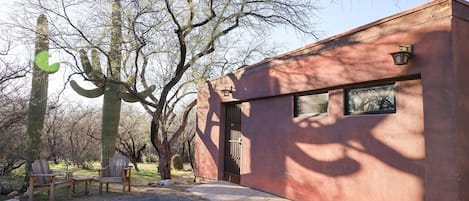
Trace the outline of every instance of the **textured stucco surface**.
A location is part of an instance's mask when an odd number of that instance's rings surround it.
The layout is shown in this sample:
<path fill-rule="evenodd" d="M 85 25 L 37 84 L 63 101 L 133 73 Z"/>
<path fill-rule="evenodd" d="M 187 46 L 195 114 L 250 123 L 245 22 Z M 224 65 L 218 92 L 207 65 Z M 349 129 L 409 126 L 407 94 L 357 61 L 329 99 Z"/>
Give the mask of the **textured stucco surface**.
<path fill-rule="evenodd" d="M 296 200 L 468 200 L 469 161 L 466 156 L 469 152 L 468 134 L 469 90 L 467 83 L 469 42 L 468 3 L 449 1 L 436 1 L 357 29 L 239 70 L 233 73 L 208 82 L 199 87 L 196 158 L 197 164 L 196 176 L 201 179 L 223 179 L 223 128 L 224 104 L 242 102 L 243 117 L 242 121 L 243 141 L 241 172 L 241 184 Z M 344 115 L 343 88 L 389 82 L 396 82 L 397 113 L 392 114 L 364 115 Z M 327 116 L 305 118 L 293 118 L 293 96 L 302 92 L 329 91 L 329 107 Z M 399 44 L 414 44 L 414 55 L 410 64 L 403 66 L 393 65 L 389 53 L 397 50 Z M 232 95 L 225 97 L 219 91 L 227 86 L 235 87 Z"/>

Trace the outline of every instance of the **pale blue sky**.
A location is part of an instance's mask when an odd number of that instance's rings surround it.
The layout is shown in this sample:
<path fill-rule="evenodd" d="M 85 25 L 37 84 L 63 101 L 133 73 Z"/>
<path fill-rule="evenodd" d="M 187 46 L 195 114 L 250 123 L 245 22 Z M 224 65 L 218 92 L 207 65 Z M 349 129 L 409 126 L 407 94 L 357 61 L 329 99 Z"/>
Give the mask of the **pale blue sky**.
<path fill-rule="evenodd" d="M 431 2 L 431 0 L 321 0 L 321 6 L 323 9 L 319 10 L 317 20 L 313 20 L 317 23 L 316 27 L 319 32 L 320 39 L 322 39 L 348 31 L 355 28 L 375 21 L 400 12 Z M 282 27 L 276 30 L 273 36 L 274 39 L 284 46 L 284 50 L 290 50 L 302 47 L 315 41 L 315 38 L 307 38 L 296 34 L 292 34 L 292 30 L 284 30 Z"/>

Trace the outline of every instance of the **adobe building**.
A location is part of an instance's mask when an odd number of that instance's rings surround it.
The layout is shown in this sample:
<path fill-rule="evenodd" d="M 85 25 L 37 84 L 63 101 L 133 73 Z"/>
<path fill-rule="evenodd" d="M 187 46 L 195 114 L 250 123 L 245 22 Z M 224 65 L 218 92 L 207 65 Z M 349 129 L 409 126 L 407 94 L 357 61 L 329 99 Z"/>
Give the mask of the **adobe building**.
<path fill-rule="evenodd" d="M 207 82 L 199 86 L 197 112 L 196 167 L 196 180 L 227 180 L 294 200 L 341 201 L 459 201 L 469 201 L 469 3 L 462 0 L 437 0 L 412 9 L 380 20 L 347 32 L 237 70 L 232 73 Z M 391 52 L 398 52 L 411 57 L 406 64 L 392 61 Z"/>

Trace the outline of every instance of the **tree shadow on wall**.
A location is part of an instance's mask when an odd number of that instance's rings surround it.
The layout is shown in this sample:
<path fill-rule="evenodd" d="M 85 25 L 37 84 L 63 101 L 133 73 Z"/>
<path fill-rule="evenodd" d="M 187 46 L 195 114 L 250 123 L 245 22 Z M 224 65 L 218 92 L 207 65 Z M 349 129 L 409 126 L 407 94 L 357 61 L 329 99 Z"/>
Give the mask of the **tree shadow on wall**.
<path fill-rule="evenodd" d="M 383 47 L 386 52 L 395 43 L 384 37 L 369 44 L 362 42 L 350 42 L 343 48 L 331 53 L 322 53 L 322 49 L 312 52 L 301 52 L 255 65 L 241 71 L 241 74 L 231 74 L 214 82 L 230 84 L 236 88 L 232 95 L 234 101 L 244 102 L 243 109 L 243 134 L 249 144 L 249 163 L 247 167 L 242 164 L 241 184 L 296 199 L 302 199 L 306 196 L 313 196 L 327 200 L 341 200 L 349 198 L 350 194 L 360 195 L 356 199 L 364 198 L 373 192 L 365 192 L 370 189 L 356 189 L 353 185 L 360 186 L 360 182 L 370 182 L 364 186 L 383 190 L 380 196 L 410 184 L 418 198 L 424 200 L 425 162 L 425 143 L 423 139 L 423 114 L 422 85 L 429 87 L 438 83 L 420 83 L 420 73 L 427 73 L 428 69 L 416 68 L 389 68 L 390 58 L 374 54 L 383 54 L 383 49 L 370 54 L 368 50 Z M 376 82 L 392 82 L 397 76 L 400 81 L 397 86 L 397 113 L 384 115 L 343 116 L 343 89 L 357 82 L 364 85 Z M 218 166 L 220 180 L 223 169 L 223 101 L 213 84 L 208 82 L 209 107 L 207 113 L 201 113 L 206 121 L 205 127 L 198 132 L 212 159 Z M 297 92 L 315 92 L 313 88 L 332 92 L 330 103 L 330 113 L 327 117 L 293 118 L 293 94 Z M 421 48 L 436 49 L 430 47 L 440 45 L 424 43 L 446 36 L 448 32 L 432 32 L 430 33 L 417 33 L 415 37 L 422 39 L 416 43 L 421 44 Z M 423 59 L 415 57 L 411 66 L 426 66 L 437 58 Z M 220 132 L 220 141 L 214 142 L 208 134 L 215 129 Z M 412 179 L 412 184 L 398 183 L 399 176 Z M 364 52 L 360 55 L 350 56 L 347 52 Z M 371 60 L 359 60 L 367 53 Z M 305 195 L 304 189 L 311 190 L 310 195 Z M 363 171 L 368 178 L 359 178 Z M 336 79 L 323 79 L 326 75 Z M 420 146 L 412 149 L 413 144 Z M 326 44 L 323 48 L 332 48 Z M 349 189 L 362 191 L 353 192 Z M 391 183 L 382 180 L 389 179 Z M 418 81 L 405 81 L 414 79 Z"/>
<path fill-rule="evenodd" d="M 347 185 L 347 183 L 363 183 L 363 177 L 376 176 L 381 178 L 371 178 L 369 183 L 355 185 L 361 187 L 372 187 L 373 183 L 377 186 L 384 184 L 396 188 L 407 184 L 391 183 L 379 180 L 392 179 L 389 177 L 409 174 L 414 176 L 409 181 L 420 181 L 420 187 L 408 186 L 412 188 L 421 188 L 420 196 L 423 197 L 424 165 L 424 153 L 416 158 L 412 158 L 405 155 L 393 143 L 401 141 L 389 139 L 393 137 L 406 137 L 405 134 L 421 136 L 415 139 L 418 144 L 423 136 L 423 122 L 418 123 L 421 127 L 416 130 L 410 127 L 419 125 L 400 125 L 406 127 L 401 129 L 396 125 L 389 125 L 388 121 L 402 123 L 398 119 L 401 112 L 411 109 L 401 107 L 396 114 L 383 115 L 343 116 L 343 94 L 342 89 L 330 89 L 331 93 L 330 113 L 327 117 L 294 118 L 293 111 L 293 96 L 289 95 L 249 101 L 249 110 L 243 118 L 243 135 L 250 140 L 250 170 L 241 175 L 242 184 L 271 192 L 283 192 L 279 195 L 300 200 L 316 197 L 320 200 L 349 200 L 347 194 L 360 189 Z M 401 96 L 398 104 L 421 96 L 421 90 L 418 83 L 402 83 L 397 92 Z M 284 73 L 275 71 L 276 77 L 284 77 L 295 76 L 292 80 L 305 75 L 295 75 L 290 71 Z M 282 91 L 279 81 L 268 81 L 272 91 Z M 423 121 L 423 112 L 418 112 L 404 115 Z M 366 192 L 356 192 L 356 200 L 365 199 Z M 411 88 L 417 87 L 416 91 L 405 91 L 404 86 Z M 309 77 L 305 80 L 321 80 L 321 78 Z M 392 169 L 398 170 L 389 174 L 385 172 Z M 380 189 L 370 190 L 370 194 Z M 407 133 L 411 130 L 416 133 Z M 392 195 L 396 192 L 387 192 Z M 356 176 L 362 174 L 366 176 Z"/>

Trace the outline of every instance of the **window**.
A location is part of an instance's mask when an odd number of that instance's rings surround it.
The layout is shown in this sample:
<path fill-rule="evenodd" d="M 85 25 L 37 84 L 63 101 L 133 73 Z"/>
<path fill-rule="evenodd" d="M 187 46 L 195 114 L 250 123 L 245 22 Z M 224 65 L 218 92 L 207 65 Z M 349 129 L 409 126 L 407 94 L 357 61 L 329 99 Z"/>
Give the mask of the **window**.
<path fill-rule="evenodd" d="M 327 114 L 328 106 L 328 94 L 327 92 L 325 93 L 312 94 L 304 95 L 300 95 L 294 96 L 294 117 L 307 116 L 316 116 L 325 115 Z"/>
<path fill-rule="evenodd" d="M 374 114 L 391 113 L 395 113 L 396 111 L 395 86 L 393 82 L 392 84 L 389 84 L 377 86 L 365 87 L 346 89 L 345 92 L 345 114 Z"/>

